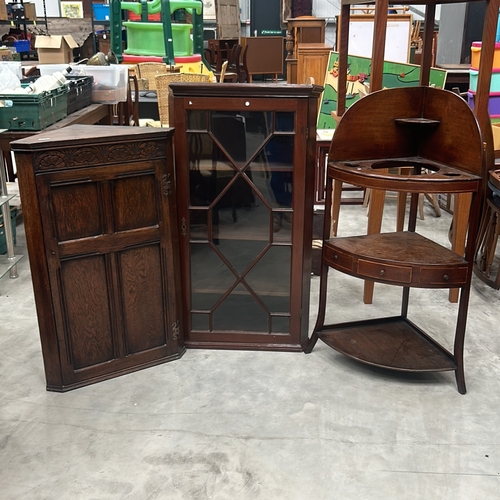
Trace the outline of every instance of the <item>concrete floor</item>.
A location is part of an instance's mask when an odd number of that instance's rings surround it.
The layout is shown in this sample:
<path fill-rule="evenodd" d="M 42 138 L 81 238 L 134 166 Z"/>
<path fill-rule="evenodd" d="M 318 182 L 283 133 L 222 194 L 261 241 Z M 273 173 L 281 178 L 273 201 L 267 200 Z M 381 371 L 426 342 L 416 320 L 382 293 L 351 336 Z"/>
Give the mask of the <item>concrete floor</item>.
<path fill-rule="evenodd" d="M 189 350 L 180 360 L 63 394 L 46 392 L 28 261 L 26 257 L 19 266 L 19 278 L 0 280 L 0 499 L 5 500 L 58 499 L 181 499 L 388 500 L 397 499 L 474 500 L 497 499 L 500 495 L 500 335 L 495 311 L 499 311 L 500 294 L 474 277 L 466 342 L 466 396 L 458 395 L 453 373 L 417 375 L 385 371 L 351 361 L 319 342 L 311 354 L 289 353 Z M 376 285 L 374 305 L 362 305 L 362 282 L 331 271 L 329 317 L 344 320 L 399 312 L 400 288 Z M 414 290 L 411 316 L 449 347 L 458 308 L 447 301 L 447 291 Z M 363 233 L 367 223 L 363 207 L 342 206 L 339 235 Z M 421 232 L 445 241 L 450 221 L 449 213 L 437 219 L 427 205 L 424 221 L 418 221 Z M 315 320 L 319 278 L 312 277 L 311 330 Z M 388 200 L 384 225 L 387 230 L 394 228 L 393 200 Z M 17 252 L 26 254 L 23 226 L 18 226 Z"/>

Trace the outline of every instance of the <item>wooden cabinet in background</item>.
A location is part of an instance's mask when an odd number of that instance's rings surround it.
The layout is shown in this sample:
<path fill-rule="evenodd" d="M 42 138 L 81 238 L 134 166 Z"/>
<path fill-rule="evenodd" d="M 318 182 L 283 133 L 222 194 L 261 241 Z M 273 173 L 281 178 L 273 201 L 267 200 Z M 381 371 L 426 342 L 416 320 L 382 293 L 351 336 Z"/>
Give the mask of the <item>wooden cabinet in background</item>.
<path fill-rule="evenodd" d="M 307 83 L 309 78 L 312 77 L 315 84 L 323 86 L 325 81 L 325 77 L 328 65 L 329 56 L 332 49 L 329 45 L 321 43 L 308 43 L 298 45 L 297 58 L 297 83 L 302 84 Z"/>
<path fill-rule="evenodd" d="M 48 390 L 64 391 L 178 358 L 184 353 L 181 303 L 172 144 L 173 130 L 132 127 L 74 125 L 59 130 L 43 133 L 11 143 L 16 156 L 23 212 Z"/>
<path fill-rule="evenodd" d="M 287 36 L 286 45 L 287 83 L 301 83 L 298 79 L 298 46 L 301 44 L 314 44 L 318 43 L 325 44 L 325 29 L 326 23 L 325 19 L 319 18 L 312 16 L 302 16 L 300 17 L 287 19 Z"/>
<path fill-rule="evenodd" d="M 253 75 L 272 75 L 273 79 L 277 80 L 278 76 L 284 73 L 284 38 L 280 36 L 260 36 L 256 37 L 251 37 L 241 38 L 242 52 L 247 45 L 246 63 L 248 71 L 249 83 L 252 83 Z"/>

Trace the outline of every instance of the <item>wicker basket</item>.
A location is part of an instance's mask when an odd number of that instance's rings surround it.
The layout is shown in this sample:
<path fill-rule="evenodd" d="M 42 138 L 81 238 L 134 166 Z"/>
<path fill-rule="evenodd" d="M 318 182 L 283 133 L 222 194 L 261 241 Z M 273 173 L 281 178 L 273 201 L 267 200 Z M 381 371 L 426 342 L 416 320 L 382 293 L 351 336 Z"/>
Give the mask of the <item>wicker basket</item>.
<path fill-rule="evenodd" d="M 156 62 L 143 62 L 137 64 L 140 79 L 147 79 L 148 83 L 148 90 L 152 91 L 156 90 L 155 79 L 157 75 L 168 73 L 169 71 L 168 67 L 166 63 Z"/>
<path fill-rule="evenodd" d="M 211 82 L 210 76 L 208 74 L 194 73 L 168 73 L 164 74 L 160 74 L 155 77 L 155 84 L 157 92 L 157 97 L 159 112 L 160 122 L 162 126 L 168 126 L 169 120 L 169 112 L 168 108 L 169 100 L 169 85 L 173 82 Z"/>

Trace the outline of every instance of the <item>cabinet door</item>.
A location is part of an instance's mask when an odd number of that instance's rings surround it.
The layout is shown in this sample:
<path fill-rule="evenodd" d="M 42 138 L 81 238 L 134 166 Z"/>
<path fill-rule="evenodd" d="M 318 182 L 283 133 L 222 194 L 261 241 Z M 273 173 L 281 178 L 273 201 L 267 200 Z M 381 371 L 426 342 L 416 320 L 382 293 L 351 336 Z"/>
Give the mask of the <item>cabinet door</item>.
<path fill-rule="evenodd" d="M 164 159 L 100 166 L 39 174 L 36 181 L 42 210 L 48 215 L 42 221 L 57 335 L 61 351 L 61 366 L 65 386 L 75 386 L 178 357 L 181 351 L 179 335 L 179 319 L 174 273 L 176 264 L 173 245 L 177 243 L 171 234 L 169 195 L 171 191 Z"/>
<path fill-rule="evenodd" d="M 308 129 L 306 125 L 309 100 L 241 98 L 235 99 L 186 98 L 188 109 L 180 111 L 176 103 L 176 130 L 187 130 L 176 134 L 176 159 L 181 237 L 181 255 L 184 276 L 186 323 L 186 345 L 194 347 L 209 346 L 300 350 L 301 341 L 308 335 L 303 322 L 308 316 L 309 269 L 310 247 L 307 242 L 312 220 L 312 176 L 306 175 L 306 165 L 315 166 L 307 159 Z M 306 206 L 311 210 L 304 216 Z"/>

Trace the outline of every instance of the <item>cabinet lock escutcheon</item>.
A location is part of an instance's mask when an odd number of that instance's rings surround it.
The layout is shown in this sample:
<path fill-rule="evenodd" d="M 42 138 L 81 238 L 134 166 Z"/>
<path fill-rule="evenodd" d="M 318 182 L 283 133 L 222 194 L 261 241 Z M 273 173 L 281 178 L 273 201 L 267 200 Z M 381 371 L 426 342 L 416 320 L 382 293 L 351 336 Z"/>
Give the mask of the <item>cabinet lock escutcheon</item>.
<path fill-rule="evenodd" d="M 187 228 L 186 219 L 184 216 L 181 220 L 181 233 L 183 237 L 186 237 L 187 235 Z"/>

